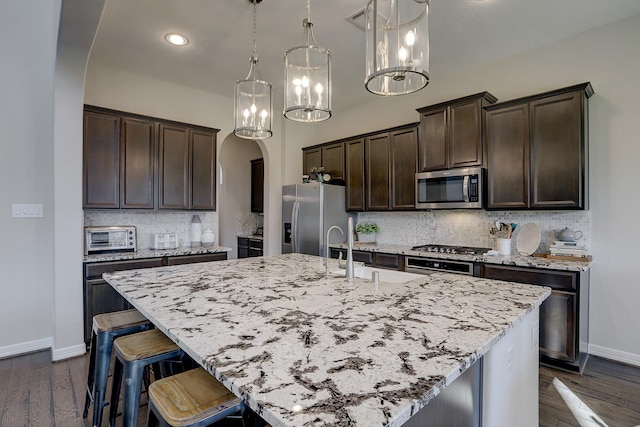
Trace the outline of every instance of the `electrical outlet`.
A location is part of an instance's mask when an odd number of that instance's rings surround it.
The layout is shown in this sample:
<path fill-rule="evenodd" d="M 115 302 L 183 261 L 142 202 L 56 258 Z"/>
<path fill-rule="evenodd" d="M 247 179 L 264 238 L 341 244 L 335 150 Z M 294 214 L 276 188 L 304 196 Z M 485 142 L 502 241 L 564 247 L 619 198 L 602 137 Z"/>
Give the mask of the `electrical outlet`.
<path fill-rule="evenodd" d="M 506 354 L 506 376 L 507 378 L 511 376 L 512 375 L 513 355 L 513 347 L 511 346 L 507 349 Z"/>
<path fill-rule="evenodd" d="M 12 217 L 17 218 L 34 218 L 43 217 L 43 204 L 12 204 Z"/>

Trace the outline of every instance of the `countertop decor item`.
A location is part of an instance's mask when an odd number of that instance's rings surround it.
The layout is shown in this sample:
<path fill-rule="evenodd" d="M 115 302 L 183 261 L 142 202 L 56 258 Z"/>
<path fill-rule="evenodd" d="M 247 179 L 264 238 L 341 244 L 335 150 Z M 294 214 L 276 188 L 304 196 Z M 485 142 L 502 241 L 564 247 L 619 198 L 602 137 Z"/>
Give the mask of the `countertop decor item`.
<path fill-rule="evenodd" d="M 201 232 L 202 234 L 201 221 L 199 215 L 193 215 L 191 223 L 190 231 L 190 235 L 191 245 L 193 247 L 201 246 Z"/>
<path fill-rule="evenodd" d="M 561 241 L 566 242 L 573 242 L 583 237 L 583 233 L 580 231 L 575 231 L 567 227 L 563 228 L 565 229 L 559 230 L 554 230 L 553 232 L 556 238 Z"/>
<path fill-rule="evenodd" d="M 201 242 L 202 246 L 209 247 L 214 245 L 215 241 L 215 235 L 214 233 L 211 229 L 207 229 L 202 233 L 201 238 Z"/>
<path fill-rule="evenodd" d="M 541 233 L 539 228 L 536 224 L 532 223 L 526 223 L 520 230 L 516 239 L 516 248 L 519 254 L 524 255 L 532 255 L 537 249 L 540 244 L 541 238 Z"/>
<path fill-rule="evenodd" d="M 370 243 L 375 242 L 376 236 L 380 229 L 376 223 L 372 222 L 363 222 L 356 225 L 355 230 L 358 236 L 358 241 L 363 242 Z"/>
<path fill-rule="evenodd" d="M 258 57 L 256 43 L 256 16 L 257 4 L 262 0 L 249 0 L 253 5 L 253 50 L 250 60 L 250 70 L 248 76 L 243 80 L 238 80 L 235 85 L 235 125 L 234 134 L 239 137 L 247 139 L 266 139 L 272 137 L 272 112 L 273 108 L 272 95 L 272 87 L 271 83 L 264 81 L 260 75 L 258 67 Z"/>

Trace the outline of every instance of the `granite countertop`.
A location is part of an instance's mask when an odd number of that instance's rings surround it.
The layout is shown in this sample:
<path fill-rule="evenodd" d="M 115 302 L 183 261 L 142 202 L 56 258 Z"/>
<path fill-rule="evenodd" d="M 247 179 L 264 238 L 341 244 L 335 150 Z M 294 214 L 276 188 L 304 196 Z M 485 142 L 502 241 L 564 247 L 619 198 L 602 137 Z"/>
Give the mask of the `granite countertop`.
<path fill-rule="evenodd" d="M 206 254 L 222 252 L 228 252 L 232 251 L 232 248 L 220 246 L 211 246 L 209 247 L 201 246 L 199 247 L 182 247 L 174 249 L 142 249 L 135 252 L 126 252 L 110 253 L 86 255 L 83 259 L 83 263 L 90 262 L 117 261 L 124 260 L 128 260 L 148 258 L 157 258 L 167 256 L 196 255 L 201 254 Z"/>
<path fill-rule="evenodd" d="M 591 266 L 592 262 L 573 261 L 569 261 L 533 256 L 526 256 L 514 254 L 509 256 L 467 255 L 437 253 L 411 250 L 411 246 L 391 245 L 372 243 L 362 243 L 354 242 L 354 250 L 407 255 L 434 258 L 478 262 L 492 264 L 548 269 L 571 271 L 587 271 Z M 347 243 L 341 243 L 339 244 L 331 244 L 330 247 L 346 249 Z"/>
<path fill-rule="evenodd" d="M 377 286 L 364 279 L 347 279 L 326 274 L 322 257 L 299 254 L 273 256 L 106 273 L 102 276 L 137 309 L 274 427 L 324 425 L 400 426 L 488 351 L 510 329 L 538 307 L 551 292 L 547 287 L 525 285 L 438 272 L 401 284 L 381 283 Z"/>

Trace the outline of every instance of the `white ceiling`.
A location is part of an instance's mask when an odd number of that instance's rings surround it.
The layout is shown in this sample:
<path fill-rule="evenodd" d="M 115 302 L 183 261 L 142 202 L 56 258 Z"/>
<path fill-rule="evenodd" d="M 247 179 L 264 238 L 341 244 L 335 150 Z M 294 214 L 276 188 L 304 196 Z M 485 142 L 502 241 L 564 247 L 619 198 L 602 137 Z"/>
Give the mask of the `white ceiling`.
<path fill-rule="evenodd" d="M 252 51 L 252 0 L 107 0 L 104 12 L 90 57 L 92 62 L 232 97 L 235 80 L 245 78 L 249 70 L 249 57 Z M 431 85 L 437 85 L 438 77 L 464 70 L 561 39 L 622 18 L 640 13 L 640 0 L 430 0 Z M 314 34 L 318 45 L 330 49 L 333 63 L 333 111 L 353 105 L 373 95 L 364 89 L 365 33 L 344 19 L 363 7 L 367 0 L 313 0 L 311 4 L 311 20 L 314 24 Z M 282 105 L 283 58 L 286 50 L 302 43 L 302 20 L 306 14 L 306 2 L 302 0 L 264 0 L 258 6 L 257 22 L 258 48 L 261 76 L 274 85 L 274 101 L 278 110 Z M 188 37 L 191 42 L 185 47 L 172 47 L 162 39 L 167 32 L 178 32 Z"/>

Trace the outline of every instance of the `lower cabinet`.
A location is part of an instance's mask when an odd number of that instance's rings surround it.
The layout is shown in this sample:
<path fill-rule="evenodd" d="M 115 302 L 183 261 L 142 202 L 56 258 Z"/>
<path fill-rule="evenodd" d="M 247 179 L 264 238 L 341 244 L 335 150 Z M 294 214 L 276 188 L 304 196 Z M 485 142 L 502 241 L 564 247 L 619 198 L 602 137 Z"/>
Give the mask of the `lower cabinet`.
<path fill-rule="evenodd" d="M 259 239 L 255 239 L 243 237 L 237 237 L 238 249 L 238 259 L 242 258 L 255 257 L 263 256 L 263 240 Z"/>
<path fill-rule="evenodd" d="M 553 291 L 540 307 L 540 325 L 539 345 L 541 361 L 548 364 L 575 371 L 581 371 L 586 361 L 588 340 L 589 272 L 563 271 L 485 264 L 481 267 L 481 277 L 537 285 L 549 286 Z"/>
<path fill-rule="evenodd" d="M 354 250 L 352 252 L 353 260 L 357 262 L 362 262 L 366 265 L 381 268 L 395 270 L 404 271 L 404 256 L 402 255 Z M 330 248 L 330 258 L 339 258 L 339 254 L 342 253 L 342 259 L 346 261 L 346 254 L 347 250 L 342 248 Z"/>
<path fill-rule="evenodd" d="M 132 308 L 127 301 L 102 278 L 102 273 L 117 271 L 146 268 L 223 260 L 227 260 L 227 252 L 218 253 L 174 256 L 121 261 L 85 263 L 83 267 L 84 271 L 84 282 L 83 286 L 84 304 L 84 339 L 86 344 L 90 344 L 92 333 L 92 323 L 94 315 L 124 310 Z"/>

